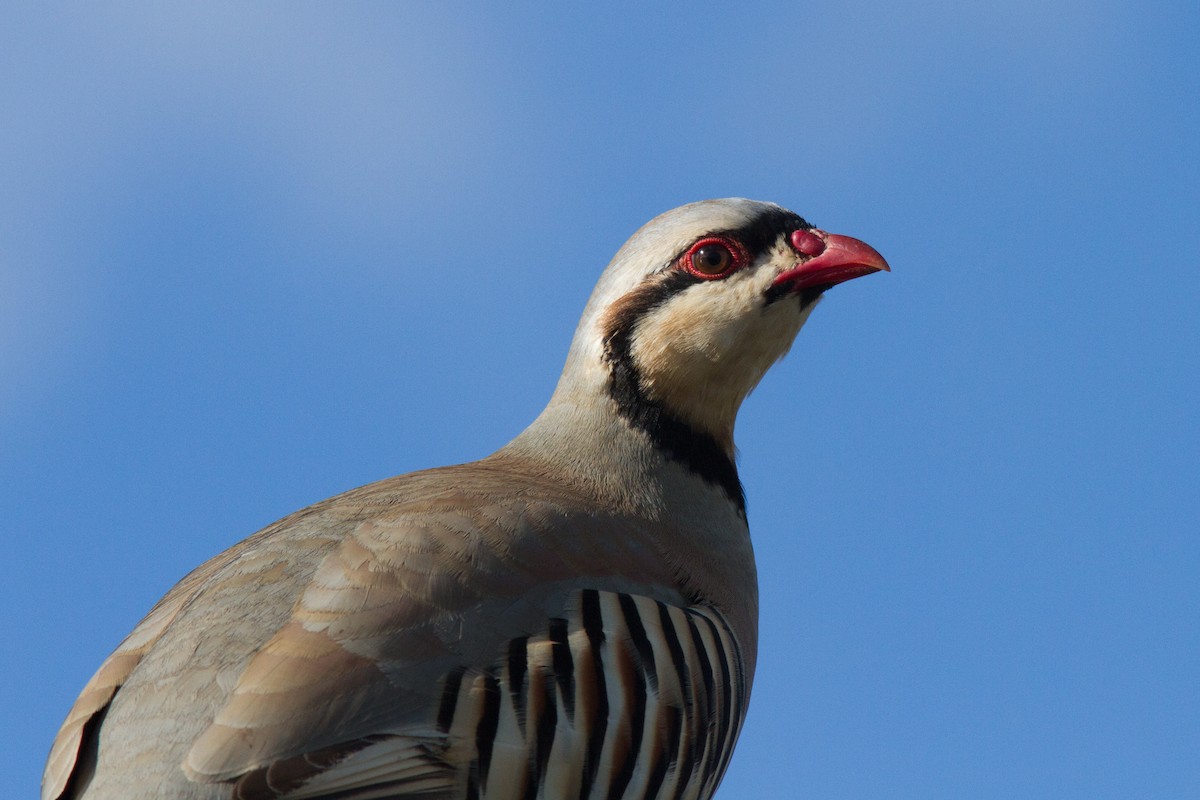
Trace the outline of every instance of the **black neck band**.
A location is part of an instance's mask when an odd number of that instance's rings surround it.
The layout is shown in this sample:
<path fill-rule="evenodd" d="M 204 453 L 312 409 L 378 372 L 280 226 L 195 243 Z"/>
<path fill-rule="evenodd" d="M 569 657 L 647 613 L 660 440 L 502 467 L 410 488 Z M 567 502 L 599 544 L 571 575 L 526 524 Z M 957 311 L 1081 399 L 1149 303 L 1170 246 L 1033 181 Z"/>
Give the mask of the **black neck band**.
<path fill-rule="evenodd" d="M 664 455 L 682 465 L 708 482 L 721 488 L 744 516 L 745 512 L 745 496 L 734 461 L 713 436 L 692 426 L 646 395 L 632 353 L 632 334 L 638 320 L 676 294 L 700 281 L 689 274 L 680 271 L 660 274 L 623 298 L 605 320 L 604 353 L 610 369 L 609 392 L 620 414 L 635 428 L 645 433 Z"/>

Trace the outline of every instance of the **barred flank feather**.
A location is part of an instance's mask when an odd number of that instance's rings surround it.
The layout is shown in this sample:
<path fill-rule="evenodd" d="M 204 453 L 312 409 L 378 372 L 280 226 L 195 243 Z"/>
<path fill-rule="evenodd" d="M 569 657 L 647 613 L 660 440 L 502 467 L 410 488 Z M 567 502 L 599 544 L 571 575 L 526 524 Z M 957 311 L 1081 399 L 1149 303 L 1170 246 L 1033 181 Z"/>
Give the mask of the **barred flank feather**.
<path fill-rule="evenodd" d="M 504 656 L 488 669 L 465 673 L 456 670 L 445 678 L 438 720 L 451 745 L 470 743 L 466 797 L 490 800 L 556 799 L 609 800 L 628 798 L 695 800 L 712 796 L 727 765 L 745 713 L 747 699 L 742 657 L 731 629 L 717 610 L 703 607 L 681 608 L 630 594 L 582 590 L 565 617 L 552 620 L 546 633 L 511 641 Z"/>

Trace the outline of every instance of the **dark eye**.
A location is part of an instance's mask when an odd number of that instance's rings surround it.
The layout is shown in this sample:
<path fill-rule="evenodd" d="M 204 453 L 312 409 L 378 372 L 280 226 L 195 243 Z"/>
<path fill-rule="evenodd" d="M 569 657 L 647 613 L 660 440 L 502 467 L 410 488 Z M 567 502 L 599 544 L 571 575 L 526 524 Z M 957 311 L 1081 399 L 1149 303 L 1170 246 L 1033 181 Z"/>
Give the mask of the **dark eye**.
<path fill-rule="evenodd" d="M 683 265 L 688 272 L 702 279 L 714 279 L 724 277 L 738 268 L 741 264 L 740 250 L 732 243 L 724 239 L 712 237 L 698 241 L 687 252 L 683 260 Z"/>

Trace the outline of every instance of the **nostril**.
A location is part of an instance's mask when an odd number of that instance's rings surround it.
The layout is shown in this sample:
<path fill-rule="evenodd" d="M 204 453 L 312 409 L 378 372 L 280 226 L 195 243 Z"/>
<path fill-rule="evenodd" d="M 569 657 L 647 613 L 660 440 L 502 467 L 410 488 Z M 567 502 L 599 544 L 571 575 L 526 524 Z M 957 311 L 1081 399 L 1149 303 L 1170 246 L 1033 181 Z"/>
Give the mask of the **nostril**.
<path fill-rule="evenodd" d="M 796 230 L 791 235 L 791 243 L 794 248 L 803 255 L 814 256 L 821 254 L 825 250 L 826 246 L 825 241 L 813 230 Z"/>

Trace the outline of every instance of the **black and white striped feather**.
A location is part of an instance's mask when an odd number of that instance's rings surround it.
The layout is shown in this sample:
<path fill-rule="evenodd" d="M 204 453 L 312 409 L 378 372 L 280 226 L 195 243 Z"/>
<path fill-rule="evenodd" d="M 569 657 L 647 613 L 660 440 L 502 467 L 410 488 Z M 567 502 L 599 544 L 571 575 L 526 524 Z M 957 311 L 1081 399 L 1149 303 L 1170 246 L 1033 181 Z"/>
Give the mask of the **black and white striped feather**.
<path fill-rule="evenodd" d="M 574 594 L 564 615 L 550 620 L 546 631 L 512 639 L 496 661 L 484 668 L 457 668 L 444 677 L 433 729 L 425 735 L 391 737 L 353 754 L 286 798 L 372 799 L 422 796 L 422 780 L 433 796 L 470 800 L 705 800 L 713 795 L 726 768 L 745 715 L 748 689 L 741 647 L 723 615 L 714 608 L 698 606 L 683 608 L 644 596 L 587 589 Z M 412 759 L 411 770 L 396 770 L 397 759 Z M 337 794 L 321 794 L 321 785 L 337 785 Z"/>

